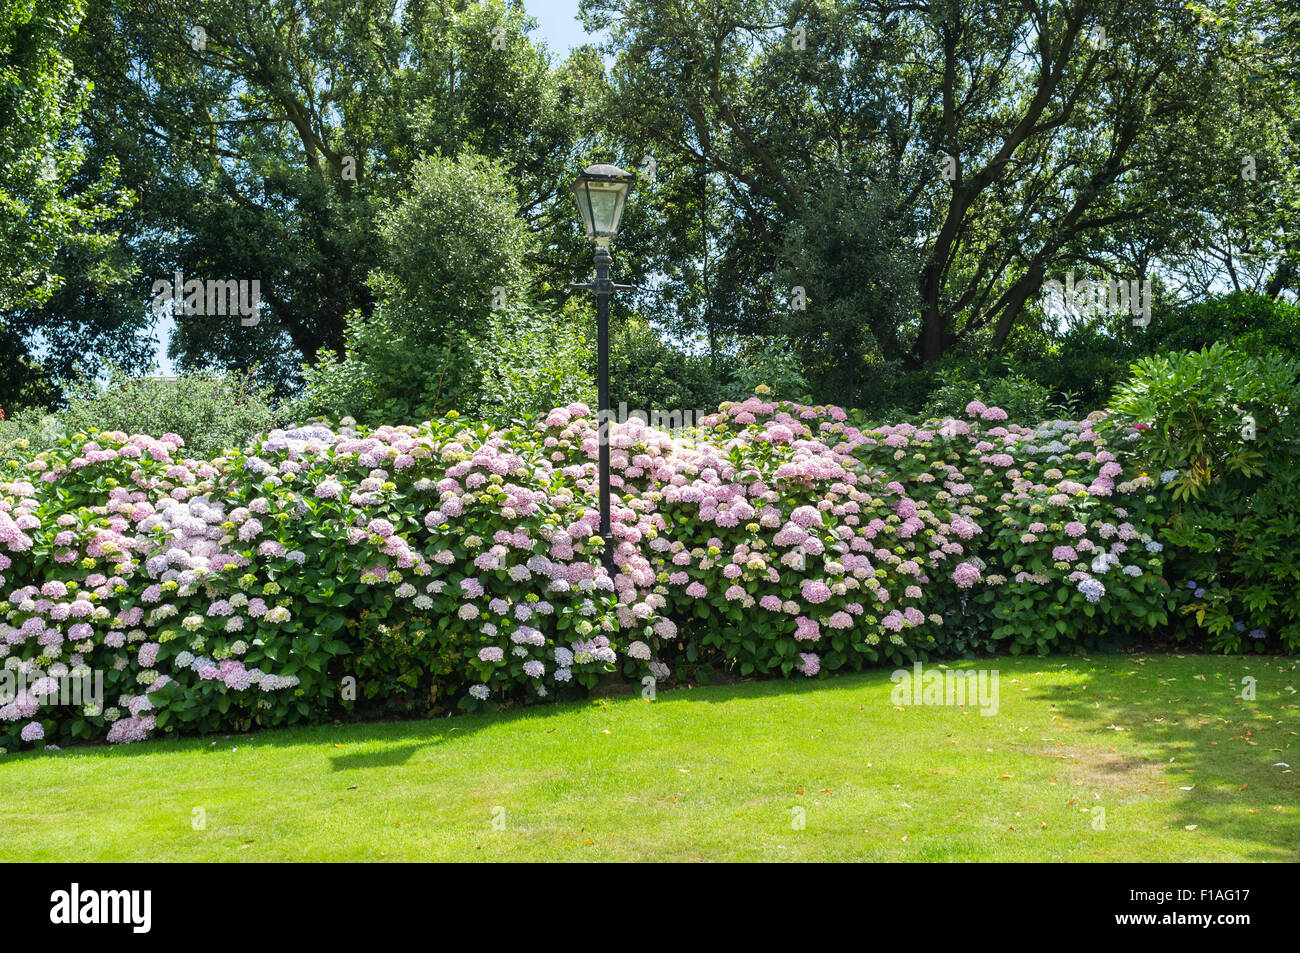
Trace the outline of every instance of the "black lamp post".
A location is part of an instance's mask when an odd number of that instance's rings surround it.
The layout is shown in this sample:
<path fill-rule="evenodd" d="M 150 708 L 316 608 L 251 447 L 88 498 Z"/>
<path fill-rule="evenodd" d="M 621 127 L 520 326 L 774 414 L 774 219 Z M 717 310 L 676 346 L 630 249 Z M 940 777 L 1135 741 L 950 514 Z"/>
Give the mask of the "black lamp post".
<path fill-rule="evenodd" d="M 598 422 L 600 534 L 604 542 L 603 562 L 612 582 L 615 573 L 614 544 L 611 528 L 609 440 L 610 413 L 608 335 L 609 299 L 614 290 L 633 289 L 631 285 L 616 285 L 610 281 L 609 274 L 612 261 L 609 245 L 617 235 L 621 218 L 634 176 L 614 165 L 598 164 L 587 168 L 573 183 L 573 190 L 588 238 L 595 247 L 596 281 L 592 284 L 575 284 L 570 287 L 594 291 L 597 301 L 598 333 Z"/>

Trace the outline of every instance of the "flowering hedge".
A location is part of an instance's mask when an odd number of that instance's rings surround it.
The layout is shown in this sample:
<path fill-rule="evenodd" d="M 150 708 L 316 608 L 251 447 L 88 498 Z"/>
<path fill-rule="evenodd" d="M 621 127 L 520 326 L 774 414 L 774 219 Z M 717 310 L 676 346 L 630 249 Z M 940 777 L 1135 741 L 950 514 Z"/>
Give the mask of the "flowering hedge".
<path fill-rule="evenodd" d="M 180 438 L 103 433 L 77 436 L 29 459 L 7 454 L 0 483 L 0 653 L 10 677 L 24 675 L 24 689 L 0 708 L 0 744 L 106 737 L 110 742 L 137 740 L 159 729 L 205 731 L 317 719 L 366 702 L 420 708 L 447 701 L 469 709 L 491 699 L 535 698 L 581 691 L 630 651 L 643 668 L 649 653 L 632 640 L 636 627 L 617 625 L 609 577 L 599 567 L 591 537 L 597 519 L 572 477 L 546 464 L 527 435 L 462 425 L 453 418 L 420 428 L 382 428 L 360 436 L 319 426 L 272 432 L 254 448 L 207 462 L 182 458 Z M 60 682 L 102 672 L 104 704 L 44 705 Z"/>
<path fill-rule="evenodd" d="M 995 647 L 1033 651 L 1147 630 L 1164 620 L 1167 600 L 1150 477 L 1129 474 L 1089 419 L 1019 427 L 997 408 L 972 402 L 963 418 L 875 428 L 855 428 L 841 409 L 754 399 L 722 408 L 696 428 L 668 434 L 634 420 L 611 428 L 616 576 L 601 569 L 594 490 L 597 432 L 591 411 L 581 403 L 555 410 L 532 429 L 496 429 L 450 417 L 415 428 L 306 427 L 273 431 L 244 450 L 206 462 L 185 458 L 180 438 L 91 432 L 34 455 L 18 444 L 0 453 L 0 608 L 0 659 L 23 689 L 0 707 L 0 746 L 100 738 L 122 743 L 162 732 L 212 731 L 322 719 L 359 711 L 464 709 L 580 694 L 606 673 L 705 676 L 710 669 L 802 675 Z M 103 672 L 104 704 L 49 704 L 61 681 Z"/>
<path fill-rule="evenodd" d="M 1093 427 L 1099 415 L 1080 422 L 1057 421 L 1031 428 L 1005 423 L 1005 412 L 972 401 L 965 418 L 860 430 L 840 408 L 799 406 L 755 397 L 701 421 L 703 429 L 678 440 L 633 421 L 614 431 L 611 451 L 614 485 L 624 489 L 623 507 L 615 510 L 619 560 L 635 561 L 631 579 L 644 599 L 689 637 L 676 639 L 680 663 L 736 666 L 741 674 L 832 670 L 1006 644 L 1010 651 L 1044 651 L 1063 642 L 1114 637 L 1161 623 L 1166 619 L 1161 549 L 1146 521 L 1154 481 L 1143 475 L 1123 479 L 1123 467 Z M 579 466 L 597 444 L 591 416 L 556 411 L 541 426 L 555 462 Z M 674 639 L 652 640 L 661 657 L 673 656 Z M 642 575 L 644 557 L 653 576 Z"/>

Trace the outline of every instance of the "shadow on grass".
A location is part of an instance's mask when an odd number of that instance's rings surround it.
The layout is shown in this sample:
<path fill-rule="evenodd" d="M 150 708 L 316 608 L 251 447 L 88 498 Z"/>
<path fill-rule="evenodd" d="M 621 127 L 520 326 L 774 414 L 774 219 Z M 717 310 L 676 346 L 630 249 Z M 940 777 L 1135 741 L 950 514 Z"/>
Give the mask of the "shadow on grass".
<path fill-rule="evenodd" d="M 403 766 L 419 752 L 490 729 L 525 721 L 545 722 L 557 717 L 617 704 L 642 704 L 639 690 L 629 693 L 554 704 L 511 708 L 497 712 L 423 718 L 352 721 L 181 737 L 163 737 L 126 745 L 98 743 L 71 746 L 59 752 L 28 751 L 11 753 L 0 760 L 0 778 L 6 766 L 43 758 L 115 759 L 174 754 L 205 753 L 218 754 L 233 748 L 285 750 L 303 746 L 333 745 L 344 749 L 362 745 L 361 750 L 342 751 L 331 757 L 332 771 Z M 706 686 L 683 686 L 660 690 L 654 703 L 661 706 L 694 705 L 723 705 L 739 701 L 857 687 L 865 683 L 888 680 L 889 670 L 874 670 L 799 681 L 777 679 L 744 681 Z"/>
<path fill-rule="evenodd" d="M 1069 667 L 1087 677 L 1083 685 L 1055 685 L 1032 696 L 1052 704 L 1069 725 L 1092 724 L 1096 734 L 1108 733 L 1111 745 L 1082 747 L 1073 752 L 1078 767 L 1125 780 L 1142 769 L 1155 770 L 1180 796 L 1171 825 L 1257 846 L 1252 859 L 1263 861 L 1300 860 L 1300 811 L 1296 807 L 1297 775 L 1276 764 L 1291 764 L 1300 772 L 1300 748 L 1287 748 L 1297 737 L 1296 701 L 1300 696 L 1285 691 L 1298 677 L 1294 659 L 1264 657 L 1214 658 L 1218 664 L 1204 664 L 1205 658 L 1152 655 L 1110 657 L 1104 665 L 1080 664 Z M 1242 699 L 1242 679 L 1249 675 L 1258 679 L 1256 700 Z M 1135 745 L 1146 754 L 1122 753 Z"/>

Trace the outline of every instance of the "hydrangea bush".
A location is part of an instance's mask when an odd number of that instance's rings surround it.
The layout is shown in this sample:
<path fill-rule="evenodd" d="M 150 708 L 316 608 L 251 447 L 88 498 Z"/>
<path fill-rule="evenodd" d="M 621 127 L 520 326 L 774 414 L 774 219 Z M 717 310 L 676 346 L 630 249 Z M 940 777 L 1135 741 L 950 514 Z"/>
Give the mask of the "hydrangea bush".
<path fill-rule="evenodd" d="M 632 420 L 611 437 L 612 483 L 623 495 L 614 513 L 620 560 L 636 560 L 619 598 L 661 613 L 652 646 L 661 660 L 682 651 L 685 664 L 734 667 L 741 673 L 817 673 L 1005 644 L 1015 653 L 1149 629 L 1166 619 L 1161 549 L 1144 520 L 1153 482 L 1143 474 L 1126 478 L 1122 463 L 1094 428 L 1097 415 L 1080 422 L 1056 421 L 1033 429 L 1007 423 L 1004 411 L 972 401 L 964 417 L 864 430 L 851 426 L 844 410 L 763 400 L 762 396 L 724 406 L 695 430 L 674 437 Z M 556 412 L 540 425 L 555 463 L 581 466 L 597 445 L 591 416 Z"/>
<path fill-rule="evenodd" d="M 207 462 L 183 458 L 180 438 L 103 433 L 79 434 L 27 459 L 15 446 L 0 466 L 0 657 L 11 676 L 24 675 L 25 689 L 0 709 L 0 743 L 106 738 L 111 742 L 137 740 L 159 729 L 208 731 L 322 718 L 359 702 L 422 708 L 446 701 L 468 709 L 488 702 L 562 695 L 590 687 L 632 650 L 629 670 L 647 667 L 645 644 L 625 644 L 636 630 L 629 612 L 615 607 L 611 582 L 598 562 L 597 513 L 586 504 L 591 476 L 551 467 L 527 434 L 463 425 L 453 417 L 433 424 L 353 433 L 316 426 L 272 432 L 252 448 Z M 103 705 L 50 705 L 57 681 L 103 672 Z"/>
<path fill-rule="evenodd" d="M 614 577 L 603 569 L 595 495 L 598 424 L 587 405 L 572 403 L 528 427 L 497 429 L 450 416 L 417 428 L 314 424 L 272 432 L 211 462 L 186 458 L 180 438 L 90 432 L 36 453 L 17 443 L 0 454 L 0 657 L 27 687 L 0 708 L 0 747 L 90 739 L 129 742 L 157 733 L 226 730 L 379 712 L 463 710 L 581 695 L 605 675 L 706 678 L 712 671 L 814 677 L 833 671 L 1002 648 L 1014 652 L 1093 645 L 1151 631 L 1174 603 L 1154 527 L 1164 520 L 1159 483 L 1126 463 L 1131 432 L 1108 445 L 1100 415 L 1023 427 L 976 400 L 959 417 L 859 428 L 842 409 L 777 402 L 761 394 L 671 433 L 634 420 L 611 426 Z M 104 704 L 49 704 L 60 678 L 104 672 Z"/>

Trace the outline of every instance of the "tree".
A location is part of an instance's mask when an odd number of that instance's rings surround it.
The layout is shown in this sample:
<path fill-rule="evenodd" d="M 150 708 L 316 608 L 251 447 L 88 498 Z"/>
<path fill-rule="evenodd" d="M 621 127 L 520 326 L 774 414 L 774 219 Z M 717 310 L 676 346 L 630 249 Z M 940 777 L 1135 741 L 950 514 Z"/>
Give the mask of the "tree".
<path fill-rule="evenodd" d="M 348 324 L 345 357 L 326 354 L 308 373 L 309 392 L 301 406 L 302 413 L 323 413 L 336 418 L 347 414 L 366 423 L 416 423 L 450 410 L 512 417 L 539 411 L 587 395 L 591 375 L 583 373 L 588 344 L 573 314 L 549 321 L 537 314 L 530 300 L 530 267 L 537 238 L 518 212 L 519 200 L 505 170 L 481 156 L 466 151 L 453 158 L 434 154 L 417 162 L 408 194 L 385 205 L 377 220 L 382 253 L 370 283 L 378 302 L 372 315 L 354 314 Z"/>
<path fill-rule="evenodd" d="M 117 282 L 130 267 L 112 252 L 115 234 L 105 225 L 130 199 L 114 190 L 116 167 L 111 161 L 89 168 L 78 124 L 93 88 L 75 75 L 66 49 L 82 18 L 81 0 L 1 0 L 0 5 L 0 249 L 0 347 L 7 355 L 4 384 L 0 386 L 0 401 L 12 406 L 15 400 L 39 400 L 48 394 L 47 370 L 32 352 L 33 337 L 41 328 L 30 316 L 62 289 L 68 276 L 103 289 Z"/>
<path fill-rule="evenodd" d="M 574 146 L 572 115 L 583 95 L 527 36 L 534 24 L 516 3 L 419 0 L 357 0 L 91 0 L 87 27 L 74 55 L 101 90 L 85 120 L 96 142 L 122 157 L 128 178 L 143 194 L 141 213 L 127 242 L 146 266 L 145 284 L 180 271 L 188 278 L 259 281 L 263 305 L 256 326 L 212 316 L 179 318 L 170 351 L 183 369 L 252 368 L 283 397 L 300 387 L 300 365 L 324 352 L 342 353 L 347 314 L 373 315 L 376 298 L 367 280 L 380 258 L 377 216 L 384 203 L 408 190 L 416 161 L 430 152 L 480 151 L 501 162 L 519 189 L 519 214 L 544 232 L 562 221 L 554 212 Z"/>
<path fill-rule="evenodd" d="M 801 334 L 805 352 L 820 351 L 818 389 L 822 397 L 850 402 L 866 381 L 843 366 L 873 361 L 932 364 L 954 349 L 1002 348 L 1051 273 L 1090 266 L 1137 278 L 1188 241 L 1184 219 L 1210 206 L 1226 170 L 1239 165 L 1208 116 L 1223 32 L 1181 4 L 1154 0 L 993 3 L 974 0 L 811 2 L 804 0 L 583 0 L 588 27 L 608 27 L 617 59 L 610 83 L 611 136 L 631 154 L 652 153 L 658 164 L 656 192 L 681 204 L 652 212 L 658 220 L 686 222 L 703 213 L 736 223 L 721 232 L 698 228 L 691 257 L 702 276 L 694 296 L 678 296 L 678 325 L 698 325 L 703 310 L 741 334 Z M 791 284 L 805 286 L 807 312 L 793 315 L 788 303 Z M 626 247 L 667 248 L 637 233 L 631 218 Z"/>

